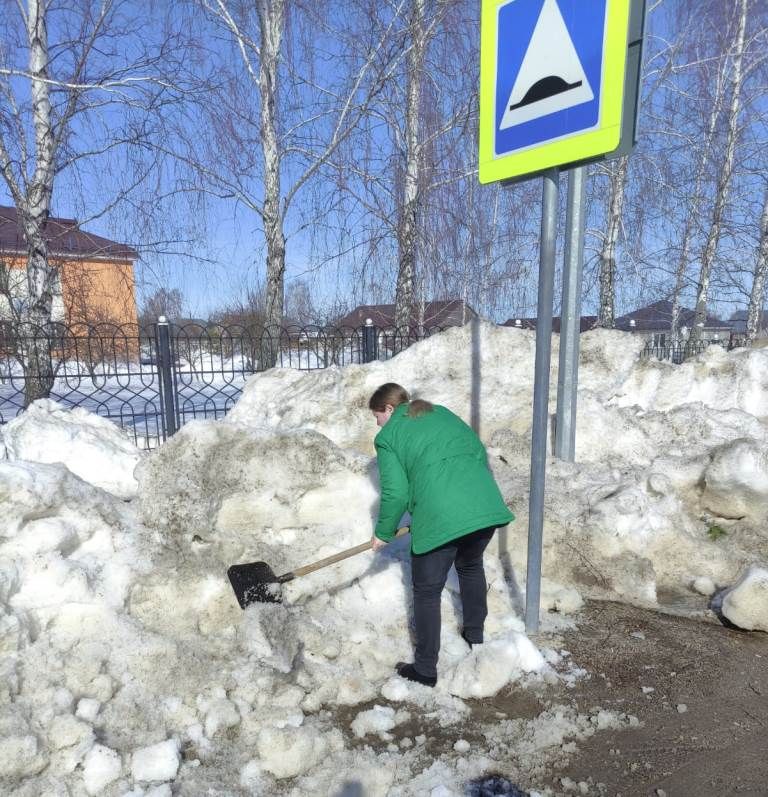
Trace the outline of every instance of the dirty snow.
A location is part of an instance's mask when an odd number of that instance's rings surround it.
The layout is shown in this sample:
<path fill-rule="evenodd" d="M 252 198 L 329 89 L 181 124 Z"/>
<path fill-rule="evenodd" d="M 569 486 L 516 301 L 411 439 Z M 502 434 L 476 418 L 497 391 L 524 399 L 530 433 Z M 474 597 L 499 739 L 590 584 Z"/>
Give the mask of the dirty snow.
<path fill-rule="evenodd" d="M 753 564 L 741 575 L 734 585 L 724 592 L 721 606 L 723 615 L 732 623 L 742 629 L 768 631 L 768 567 L 764 565 L 757 565 Z"/>
<path fill-rule="evenodd" d="M 473 702 L 505 689 L 573 682 L 585 674 L 566 652 L 538 648 L 522 631 L 534 334 L 480 323 L 433 337 L 389 361 L 304 374 L 280 368 L 254 377 L 226 421 L 193 421 L 161 448 L 145 457 L 125 442 L 122 432 L 87 413 L 41 402 L 1 430 L 6 459 L 0 460 L 0 786 L 11 794 L 195 795 L 207 792 L 265 794 L 339 794 L 359 788 L 367 795 L 463 794 L 466 783 L 498 770 L 533 787 L 548 763 L 568 755 L 575 743 L 605 728 L 631 727 L 638 720 L 598 709 L 585 715 L 555 705 L 533 720 L 473 721 Z M 583 336 L 576 465 L 551 460 L 548 467 L 542 600 L 544 631 L 569 625 L 585 597 L 608 597 L 648 606 L 686 597 L 705 605 L 702 594 L 733 583 L 745 568 L 768 559 L 765 528 L 768 350 L 709 351 L 683 366 L 638 361 L 640 341 L 622 333 L 596 331 Z M 377 480 L 372 442 L 377 429 L 365 406 L 370 392 L 384 381 L 399 381 L 422 396 L 448 405 L 480 429 L 500 488 L 519 519 L 498 532 L 487 556 L 490 610 L 485 643 L 470 650 L 460 637 L 458 586 L 453 574 L 443 597 L 443 628 L 438 687 L 433 690 L 394 676 L 393 664 L 412 655 L 409 633 L 410 578 L 407 538 L 377 554 L 365 553 L 285 585 L 284 603 L 239 610 L 223 574 L 230 563 L 261 559 L 281 573 L 369 539 L 377 506 Z M 752 617 L 764 617 L 759 588 L 766 571 L 753 568 L 729 601 Z M 405 729 L 426 721 L 449 739 L 439 757 L 425 753 L 429 730 L 400 738 Z"/>
<path fill-rule="evenodd" d="M 0 455 L 4 444 L 6 459 L 46 463 L 61 463 L 82 479 L 119 497 L 128 499 L 136 495 L 137 483 L 133 472 L 142 455 L 137 449 L 130 435 L 112 422 L 81 408 L 69 410 L 51 400 L 42 399 L 35 402 L 24 412 L 0 428 Z"/>

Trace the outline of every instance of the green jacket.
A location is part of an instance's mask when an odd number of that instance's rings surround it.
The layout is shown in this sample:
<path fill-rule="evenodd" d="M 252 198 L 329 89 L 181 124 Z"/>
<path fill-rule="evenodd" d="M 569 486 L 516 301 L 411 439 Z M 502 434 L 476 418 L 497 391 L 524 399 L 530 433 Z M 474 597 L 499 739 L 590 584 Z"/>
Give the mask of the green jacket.
<path fill-rule="evenodd" d="M 480 529 L 508 524 L 515 518 L 505 504 L 488 466 L 485 448 L 471 428 L 445 407 L 435 405 L 434 410 L 415 417 L 407 416 L 408 404 L 400 404 L 376 436 L 375 441 L 380 478 L 381 500 L 375 536 L 387 542 L 393 538 L 400 520 L 406 509 L 411 515 L 411 551 L 416 554 L 425 553 L 447 542 Z"/>

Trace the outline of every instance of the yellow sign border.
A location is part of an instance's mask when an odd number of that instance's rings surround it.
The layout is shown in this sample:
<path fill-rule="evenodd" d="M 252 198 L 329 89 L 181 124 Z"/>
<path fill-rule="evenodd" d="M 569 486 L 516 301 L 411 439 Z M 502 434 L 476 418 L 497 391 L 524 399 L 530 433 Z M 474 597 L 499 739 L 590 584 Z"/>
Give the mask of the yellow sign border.
<path fill-rule="evenodd" d="M 607 0 L 606 38 L 601 85 L 601 101 L 600 116 L 597 128 L 532 147 L 524 151 L 496 157 L 494 149 L 496 70 L 497 65 L 498 7 L 508 0 L 482 0 L 481 25 L 479 142 L 479 181 L 484 184 L 539 172 L 545 169 L 586 160 L 615 150 L 620 144 L 630 9 L 630 0 Z"/>

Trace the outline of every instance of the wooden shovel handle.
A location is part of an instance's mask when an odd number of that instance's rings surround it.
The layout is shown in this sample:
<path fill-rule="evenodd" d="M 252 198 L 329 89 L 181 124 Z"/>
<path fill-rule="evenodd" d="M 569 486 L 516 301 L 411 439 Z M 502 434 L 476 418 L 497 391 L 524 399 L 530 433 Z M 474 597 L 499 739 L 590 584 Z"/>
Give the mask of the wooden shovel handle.
<path fill-rule="evenodd" d="M 325 558 L 316 562 L 296 569 L 286 576 L 291 576 L 291 579 L 282 576 L 280 578 L 281 581 L 288 581 L 293 578 L 305 575 L 343 560 L 350 557 L 371 549 L 371 541 L 367 542 Z M 410 527 L 404 527 L 397 530 L 395 537 L 400 537 L 410 532 Z"/>

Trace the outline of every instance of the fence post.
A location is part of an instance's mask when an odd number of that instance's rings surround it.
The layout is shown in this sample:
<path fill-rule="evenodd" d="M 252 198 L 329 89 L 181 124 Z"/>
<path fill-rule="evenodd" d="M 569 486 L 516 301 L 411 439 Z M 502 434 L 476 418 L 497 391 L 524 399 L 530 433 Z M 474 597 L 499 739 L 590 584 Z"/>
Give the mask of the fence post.
<path fill-rule="evenodd" d="M 170 437 L 178 430 L 175 407 L 176 407 L 169 328 L 169 324 L 166 316 L 160 316 L 156 325 L 157 337 L 157 364 L 160 381 L 165 425 L 166 437 Z"/>
<path fill-rule="evenodd" d="M 362 330 L 363 358 L 363 363 L 370 363 L 378 358 L 378 350 L 377 330 L 371 318 L 365 319 L 365 325 Z"/>

